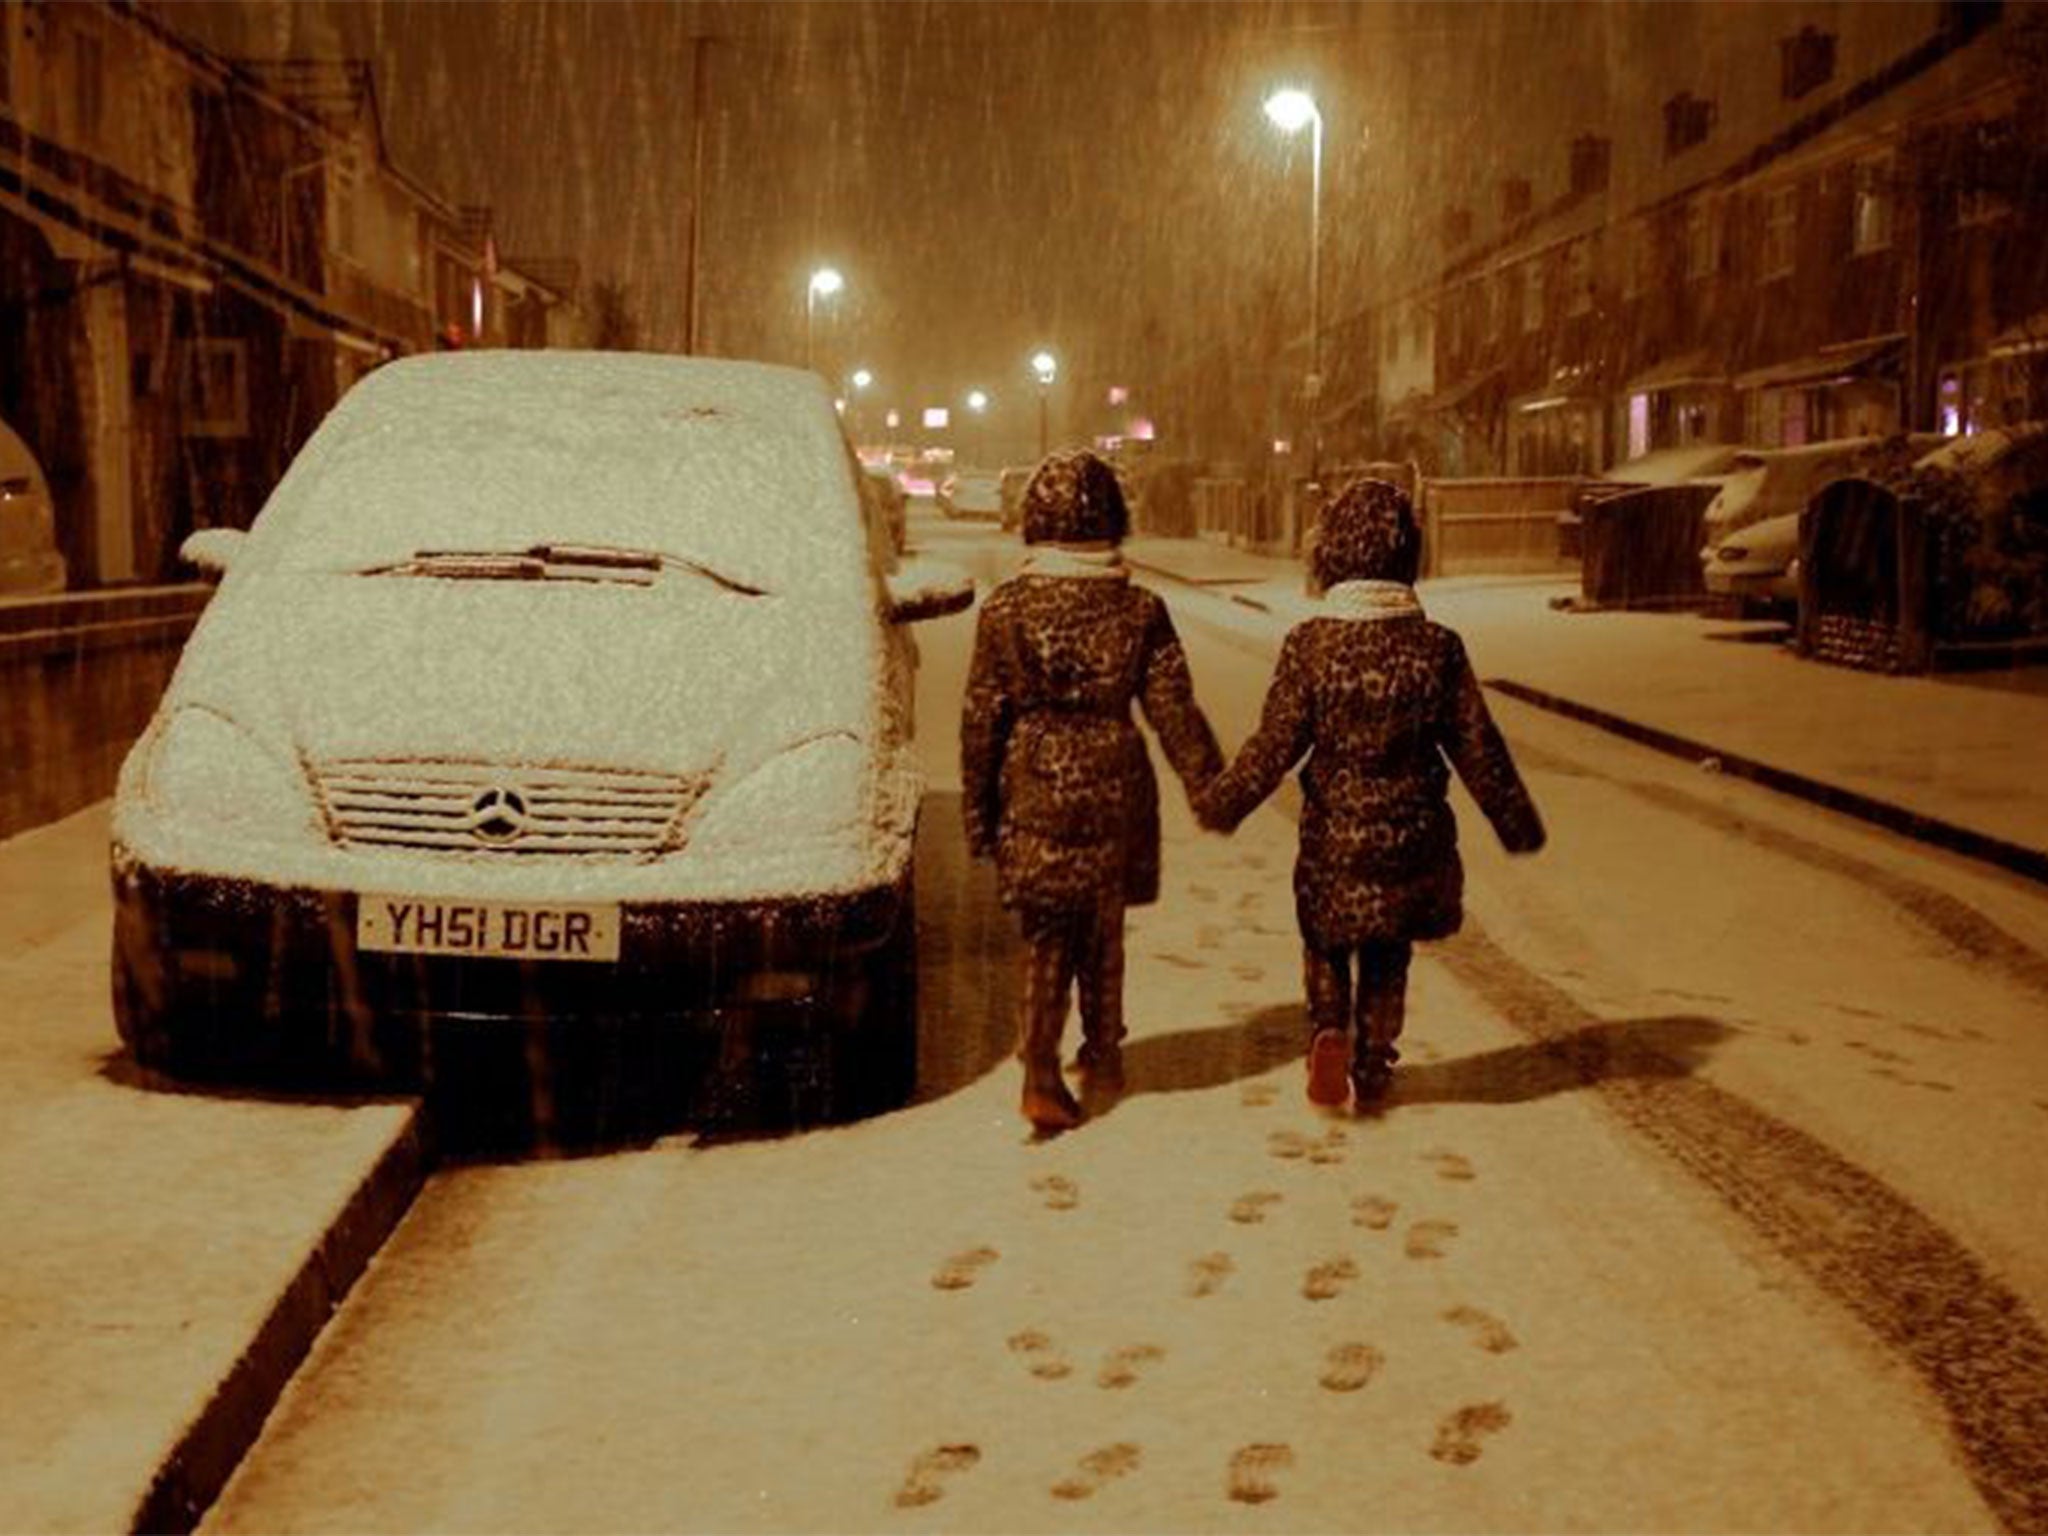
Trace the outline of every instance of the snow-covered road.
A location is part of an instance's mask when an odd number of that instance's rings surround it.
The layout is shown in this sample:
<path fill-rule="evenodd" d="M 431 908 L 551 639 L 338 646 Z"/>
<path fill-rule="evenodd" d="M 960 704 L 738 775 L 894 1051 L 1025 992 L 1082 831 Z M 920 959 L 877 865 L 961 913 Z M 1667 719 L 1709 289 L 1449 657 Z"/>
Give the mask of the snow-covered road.
<path fill-rule="evenodd" d="M 952 747 L 970 616 L 922 628 L 921 737 L 932 778 L 921 889 L 928 1071 L 916 1105 L 863 1125 L 775 1140 L 442 1172 L 322 1340 L 210 1520 L 209 1530 L 1988 1531 L 2048 1524 L 2048 1203 L 2036 1174 L 2048 1158 L 2048 905 L 2034 889 L 1508 702 L 1495 703 L 1553 832 L 1542 857 L 1509 862 L 1465 801 L 1469 931 L 1419 957 L 1397 1103 L 1376 1119 L 1326 1118 L 1303 1103 L 1291 805 L 1268 806 L 1230 840 L 1201 834 L 1168 788 L 1165 900 L 1131 922 L 1129 1097 L 1073 1135 L 1034 1143 L 1016 1114 L 1007 943 L 982 870 L 960 858 Z M 1200 692 L 1229 748 L 1248 732 L 1278 639 L 1276 622 L 1211 593 L 1170 591 Z M 990 573 L 1007 553 L 988 532 L 924 527 Z"/>

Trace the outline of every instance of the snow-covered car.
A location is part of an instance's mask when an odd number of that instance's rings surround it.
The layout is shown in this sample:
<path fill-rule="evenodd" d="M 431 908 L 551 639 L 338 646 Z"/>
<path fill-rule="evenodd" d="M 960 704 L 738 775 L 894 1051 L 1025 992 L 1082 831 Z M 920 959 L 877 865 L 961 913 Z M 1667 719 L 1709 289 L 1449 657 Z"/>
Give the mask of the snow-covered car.
<path fill-rule="evenodd" d="M 1803 510 L 1817 491 L 1835 479 L 1862 472 L 1878 463 L 1883 455 L 1897 450 L 1909 458 L 1924 454 L 1947 440 L 1938 433 L 1916 433 L 1897 438 L 1874 436 L 1834 439 L 1780 449 L 1742 449 L 1705 514 L 1703 560 L 1724 537 L 1751 524 Z"/>
<path fill-rule="evenodd" d="M 791 368 L 641 354 L 504 351 L 426 356 L 390 363 L 355 386 L 310 438 L 247 533 L 214 528 L 188 539 L 187 557 L 224 575 L 152 719 L 122 767 L 113 810 L 114 1002 L 119 1031 L 141 1065 L 176 1075 L 467 1092 L 461 1072 L 523 1071 L 522 1062 L 616 1063 L 620 1092 L 681 1097 L 770 1040 L 787 1043 L 806 1118 L 829 1118 L 902 1099 L 915 1079 L 912 852 L 922 784 L 910 740 L 915 651 L 903 626 L 971 603 L 966 573 L 896 556 L 821 382 Z"/>
<path fill-rule="evenodd" d="M 44 472 L 27 443 L 4 422 L 0 422 L 0 596 L 49 594 L 63 591 L 67 583 L 66 563 L 56 544 L 53 504 Z"/>
<path fill-rule="evenodd" d="M 1704 553 L 1702 578 L 1708 592 L 1748 605 L 1769 608 L 1796 607 L 1800 512 L 1792 512 L 1743 526 Z"/>
<path fill-rule="evenodd" d="M 965 467 L 948 475 L 939 483 L 936 492 L 937 504 L 942 513 L 950 518 L 998 519 L 1001 514 L 1001 474 L 997 471 Z"/>

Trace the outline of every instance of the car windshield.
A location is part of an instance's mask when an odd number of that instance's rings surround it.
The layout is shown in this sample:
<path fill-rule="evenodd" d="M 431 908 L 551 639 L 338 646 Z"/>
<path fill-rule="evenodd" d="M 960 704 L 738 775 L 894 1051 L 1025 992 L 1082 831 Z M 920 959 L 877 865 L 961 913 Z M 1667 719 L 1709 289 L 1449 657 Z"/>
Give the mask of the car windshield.
<path fill-rule="evenodd" d="M 513 374 L 485 366 L 426 382 L 395 369 L 374 376 L 346 400 L 276 492 L 252 538 L 252 558 L 274 569 L 300 572 L 450 574 L 449 556 L 474 557 L 462 574 L 526 577 L 522 560 L 538 560 L 542 576 L 617 574 L 634 566 L 689 569 L 735 590 L 764 593 L 801 587 L 826 570 L 845 569 L 864 535 L 851 471 L 842 472 L 833 418 L 788 408 L 773 380 L 705 370 L 721 391 L 678 389 L 672 377 L 624 363 L 614 387 L 564 413 L 542 361 Z"/>

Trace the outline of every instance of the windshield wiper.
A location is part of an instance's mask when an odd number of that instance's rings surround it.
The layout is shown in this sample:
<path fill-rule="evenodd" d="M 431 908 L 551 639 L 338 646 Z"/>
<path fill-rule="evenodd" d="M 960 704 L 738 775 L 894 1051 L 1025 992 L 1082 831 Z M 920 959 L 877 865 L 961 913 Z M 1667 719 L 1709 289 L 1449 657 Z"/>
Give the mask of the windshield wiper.
<path fill-rule="evenodd" d="M 359 574 L 507 580 L 602 580 L 647 584 L 653 572 L 680 567 L 742 596 L 766 596 L 765 590 L 727 575 L 695 559 L 667 552 L 564 543 L 542 543 L 517 551 L 453 550 L 421 550 L 406 559 L 366 568 Z"/>
<path fill-rule="evenodd" d="M 727 575 L 693 558 L 666 552 L 559 543 L 543 543 L 523 552 L 548 564 L 634 570 L 684 569 L 741 595 L 766 596 L 765 590 Z"/>

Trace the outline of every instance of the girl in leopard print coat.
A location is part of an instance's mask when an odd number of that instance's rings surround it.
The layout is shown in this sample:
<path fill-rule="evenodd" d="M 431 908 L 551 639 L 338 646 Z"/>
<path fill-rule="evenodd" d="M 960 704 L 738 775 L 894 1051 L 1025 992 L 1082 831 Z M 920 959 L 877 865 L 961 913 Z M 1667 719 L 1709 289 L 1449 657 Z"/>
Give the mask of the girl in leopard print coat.
<path fill-rule="evenodd" d="M 1458 634 L 1426 618 L 1413 591 L 1421 540 L 1407 496 L 1391 484 L 1365 479 L 1348 486 L 1323 513 L 1315 534 L 1309 569 L 1324 612 L 1293 627 L 1282 646 L 1258 728 L 1229 768 L 1195 799 L 1203 824 L 1228 832 L 1265 799 L 1305 755 L 1295 887 L 1311 1027 L 1309 1098 L 1320 1105 L 1342 1105 L 1348 1086 L 1364 1104 L 1384 1094 L 1398 1053 L 1412 943 L 1454 934 L 1462 921 L 1462 869 L 1448 791 L 1449 765 L 1457 771 L 1508 850 L 1525 854 L 1543 846 L 1545 829 L 1489 711 Z"/>
<path fill-rule="evenodd" d="M 1136 702 L 1190 793 L 1222 767 L 1213 730 L 1194 700 L 1190 672 L 1167 609 L 1157 595 L 1133 585 L 1117 551 L 1129 519 L 1110 465 L 1086 451 L 1049 456 L 1035 471 L 1023 497 L 1022 530 L 1029 552 L 1020 573 L 996 587 L 980 609 L 962 719 L 961 758 L 967 841 L 973 855 L 995 857 L 1001 902 L 1019 913 L 1027 947 L 1018 1053 L 1024 1069 L 1023 1113 L 1042 1131 L 1078 1124 L 1082 1110 L 1061 1078 L 1059 1053 L 1070 989 L 1078 990 L 1083 1035 L 1080 1062 L 1086 1086 L 1110 1093 L 1121 1087 L 1123 933 L 1125 908 L 1157 900 L 1160 876 L 1159 791 L 1147 748 L 1131 715 Z"/>

